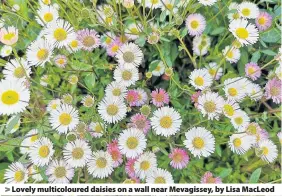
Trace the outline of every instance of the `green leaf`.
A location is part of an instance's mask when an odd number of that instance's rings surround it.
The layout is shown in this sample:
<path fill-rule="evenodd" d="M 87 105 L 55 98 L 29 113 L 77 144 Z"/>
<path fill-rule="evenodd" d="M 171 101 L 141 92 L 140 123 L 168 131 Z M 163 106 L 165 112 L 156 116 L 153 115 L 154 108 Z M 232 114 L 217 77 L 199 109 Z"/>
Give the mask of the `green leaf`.
<path fill-rule="evenodd" d="M 240 74 L 240 75 L 244 75 L 245 71 L 245 66 L 248 62 L 249 61 L 248 58 L 248 53 L 246 49 L 245 49 L 241 51 L 241 55 L 240 59 L 238 63 L 238 70 Z"/>
<path fill-rule="evenodd" d="M 94 87 L 96 82 L 95 78 L 95 74 L 93 73 L 92 73 L 88 75 L 84 78 L 84 81 L 87 87 L 92 90 Z"/>
<path fill-rule="evenodd" d="M 139 38 L 135 40 L 135 43 L 141 47 L 143 47 L 145 45 L 146 41 L 146 37 L 143 35 L 144 36 L 139 36 Z"/>
<path fill-rule="evenodd" d="M 260 39 L 263 41 L 267 43 L 275 43 L 280 42 L 281 36 L 280 38 L 281 32 L 279 29 L 275 28 L 272 29 L 266 32 L 262 33 L 261 32 Z"/>
<path fill-rule="evenodd" d="M 253 53 L 251 60 L 251 62 L 253 62 L 257 63 L 261 56 L 261 55 L 260 51 L 255 51 L 257 52 Z"/>
<path fill-rule="evenodd" d="M 155 60 L 151 62 L 149 66 L 149 71 L 151 71 L 155 70 L 158 65 L 160 62 L 160 60 Z"/>
<path fill-rule="evenodd" d="M 5 134 L 9 134 L 10 132 L 15 126 L 18 122 L 20 118 L 20 115 L 18 114 L 14 117 L 13 118 L 10 122 L 6 127 Z"/>
<path fill-rule="evenodd" d="M 271 50 L 267 49 L 268 50 L 262 50 L 261 52 L 270 56 L 274 56 L 277 54 Z"/>
<path fill-rule="evenodd" d="M 232 172 L 232 168 L 225 168 L 220 172 L 219 176 L 222 178 L 225 178 L 226 177 Z"/>
<path fill-rule="evenodd" d="M 222 152 L 221 148 L 219 144 L 216 144 L 216 148 L 215 149 L 217 154 L 221 157 L 222 156 Z"/>
<path fill-rule="evenodd" d="M 217 35 L 223 33 L 225 31 L 225 27 L 219 27 L 215 29 L 209 34 L 213 35 Z"/>
<path fill-rule="evenodd" d="M 251 175 L 249 182 L 252 183 L 257 183 L 261 174 L 261 170 L 263 169 L 259 168 L 255 170 Z"/>

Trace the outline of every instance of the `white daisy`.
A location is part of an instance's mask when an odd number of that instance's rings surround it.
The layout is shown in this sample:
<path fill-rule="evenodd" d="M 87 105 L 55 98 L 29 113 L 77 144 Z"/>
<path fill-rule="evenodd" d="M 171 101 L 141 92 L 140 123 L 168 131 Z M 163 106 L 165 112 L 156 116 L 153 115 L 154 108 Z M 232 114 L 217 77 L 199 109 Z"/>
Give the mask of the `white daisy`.
<path fill-rule="evenodd" d="M 152 128 L 153 128 L 157 135 L 161 135 L 167 137 L 173 135 L 179 131 L 182 121 L 180 114 L 172 108 L 168 107 L 161 107 L 153 113 L 153 117 L 151 119 Z"/>
<path fill-rule="evenodd" d="M 221 79 L 220 78 L 223 74 L 223 70 L 222 68 L 218 66 L 216 62 L 210 62 L 206 68 L 207 69 L 209 74 L 211 75 L 213 79 L 217 80 Z"/>
<path fill-rule="evenodd" d="M 141 23 L 139 22 L 137 22 L 137 24 L 134 22 L 130 22 L 132 23 L 127 24 L 125 30 L 125 34 L 129 39 L 134 40 L 138 39 L 141 32 L 142 32 L 143 28 Z"/>
<path fill-rule="evenodd" d="M 71 53 L 79 51 L 82 47 L 82 44 L 77 40 L 79 39 L 75 38 L 74 39 L 70 41 L 68 45 L 67 50 Z"/>
<path fill-rule="evenodd" d="M 195 127 L 191 129 L 186 133 L 185 132 L 186 139 L 184 142 L 184 144 L 191 152 L 195 157 L 201 157 L 199 156 L 207 157 L 214 152 L 215 148 L 215 139 L 213 135 L 209 131 L 202 127 Z"/>
<path fill-rule="evenodd" d="M 204 35 L 194 37 L 193 42 L 193 53 L 198 56 L 203 56 L 207 54 L 210 47 L 211 42 L 211 38 L 209 36 L 202 34 Z"/>
<path fill-rule="evenodd" d="M 39 167 L 33 164 L 28 167 L 28 171 L 29 177 L 30 177 L 34 180 L 34 184 L 35 182 L 39 182 L 43 181 L 43 178 L 40 173 Z"/>
<path fill-rule="evenodd" d="M 0 55 L 1 57 L 5 57 L 9 56 L 12 52 L 12 47 L 7 45 L 5 45 L 1 48 Z"/>
<path fill-rule="evenodd" d="M 213 79 L 210 74 L 209 74 L 207 69 L 203 68 L 204 69 L 196 69 L 191 73 L 189 77 L 190 81 L 191 86 L 192 85 L 197 89 L 203 90 L 211 86 L 212 84 L 212 79 Z"/>
<path fill-rule="evenodd" d="M 242 45 L 246 45 L 253 44 L 257 42 L 259 37 L 258 30 L 254 24 L 248 23 L 248 21 L 244 19 L 239 19 L 237 20 L 233 20 L 229 25 L 229 30 L 236 38 Z"/>
<path fill-rule="evenodd" d="M 97 6 L 97 17 L 99 22 L 103 24 L 109 25 L 113 25 L 116 21 L 116 15 L 114 10 L 111 5 L 105 4 Z"/>
<path fill-rule="evenodd" d="M 143 152 L 146 147 L 146 142 L 147 140 L 143 132 L 135 128 L 128 128 L 130 129 L 123 130 L 123 131 L 119 136 L 118 141 L 118 145 L 121 152 L 123 154 L 128 158 L 135 158 L 139 155 L 143 153 Z"/>
<path fill-rule="evenodd" d="M 98 107 L 98 111 L 102 119 L 108 123 L 115 123 L 125 118 L 126 114 L 127 111 L 126 106 L 122 99 L 118 98 L 110 97 L 106 97 L 99 103 Z"/>
<path fill-rule="evenodd" d="M 139 76 L 138 69 L 134 67 L 129 69 L 119 66 L 115 69 L 114 74 L 114 78 L 116 81 L 117 82 L 126 87 L 128 87 L 135 84 L 139 79 Z"/>
<path fill-rule="evenodd" d="M 35 142 L 34 143 L 30 148 L 29 153 L 29 157 L 33 164 L 40 167 L 43 166 L 48 165 L 49 162 L 54 153 L 53 144 L 50 139 L 46 137 L 42 137 Z"/>
<path fill-rule="evenodd" d="M 218 120 L 220 115 L 222 112 L 222 104 L 224 101 L 224 100 L 218 93 L 214 92 L 208 92 L 200 95 L 198 99 L 198 107 L 197 107 L 201 112 L 204 115 L 202 116 L 207 116 L 209 120 L 213 120 L 214 119 Z"/>
<path fill-rule="evenodd" d="M 89 95 L 85 95 L 87 96 L 84 96 L 81 102 L 85 107 L 89 108 L 93 106 L 94 105 L 94 101 L 95 101 L 94 97 L 93 97 Z"/>
<path fill-rule="evenodd" d="M 134 169 L 136 176 L 143 180 L 147 177 L 151 175 L 151 172 L 155 170 L 157 167 L 157 161 L 156 156 L 154 153 L 150 152 L 146 152 L 139 156 L 139 158 L 135 161 L 134 165 Z"/>
<path fill-rule="evenodd" d="M 109 176 L 113 171 L 113 160 L 110 154 L 106 151 L 98 150 L 100 151 L 93 152 L 93 156 L 92 156 L 87 164 L 88 172 L 95 178 L 105 178 Z"/>
<path fill-rule="evenodd" d="M 277 158 L 278 154 L 277 146 L 270 140 L 263 140 L 258 143 L 258 156 L 263 160 L 270 163 L 274 161 Z"/>
<path fill-rule="evenodd" d="M 233 153 L 240 154 L 240 155 L 246 153 L 252 146 L 256 141 L 254 140 L 256 140 L 254 136 L 251 136 L 245 133 L 242 133 L 238 134 L 234 134 L 230 136 L 229 145 L 229 146 Z"/>
<path fill-rule="evenodd" d="M 5 171 L 4 177 L 6 185 L 7 184 L 21 184 L 25 183 L 28 179 L 28 171 L 21 162 L 15 162 L 11 164 Z"/>
<path fill-rule="evenodd" d="M 216 4 L 214 3 L 218 0 L 198 0 L 200 4 L 203 4 L 205 6 L 210 6 L 214 4 Z"/>
<path fill-rule="evenodd" d="M 42 5 L 37 11 L 38 16 L 36 16 L 36 21 L 42 26 L 44 26 L 49 23 L 55 21 L 59 18 L 58 10 L 52 6 L 48 6 Z"/>
<path fill-rule="evenodd" d="M 223 49 L 223 54 L 227 61 L 229 61 L 231 63 L 236 63 L 240 60 L 241 54 L 239 49 L 235 47 L 226 46 L 224 50 Z"/>
<path fill-rule="evenodd" d="M 235 2 L 231 2 L 228 8 L 230 11 L 230 13 L 228 13 L 228 19 L 231 21 L 236 20 L 240 18 L 240 14 L 237 9 L 238 9 L 239 4 Z"/>
<path fill-rule="evenodd" d="M 165 70 L 165 66 L 163 62 L 161 61 L 159 61 L 158 65 L 156 67 L 152 72 L 152 75 L 155 76 L 162 76 L 160 75 L 164 74 Z"/>
<path fill-rule="evenodd" d="M 141 63 L 143 59 L 143 53 L 139 47 L 135 44 L 131 42 L 129 43 L 123 44 L 120 48 L 115 57 L 116 57 L 119 64 L 121 66 L 128 69 L 136 67 L 138 67 Z"/>
<path fill-rule="evenodd" d="M 262 99 L 264 92 L 262 88 L 261 88 L 259 84 L 251 83 L 251 85 L 249 87 L 250 90 L 247 93 L 247 94 L 252 100 L 257 101 L 261 99 Z"/>
<path fill-rule="evenodd" d="M 198 36 L 202 34 L 205 29 L 206 25 L 206 22 L 205 17 L 198 13 L 194 13 L 196 14 L 191 14 L 187 17 L 186 22 L 186 26 L 188 29 L 188 31 L 189 35 L 194 36 Z"/>
<path fill-rule="evenodd" d="M 107 85 L 107 86 L 105 90 L 106 97 L 110 97 L 123 98 L 125 97 L 126 93 L 127 90 L 125 86 L 122 85 L 118 82 L 114 81 Z"/>
<path fill-rule="evenodd" d="M 27 61 L 32 65 L 39 66 L 43 66 L 46 64 L 44 63 L 50 62 L 51 57 L 52 59 L 53 51 L 53 44 L 49 43 L 49 42 L 42 38 L 40 38 L 31 43 L 27 49 L 26 55 L 27 57 Z"/>
<path fill-rule="evenodd" d="M 88 125 L 88 130 L 93 137 L 95 138 L 99 138 L 103 136 L 104 131 L 105 131 L 107 126 L 105 126 L 107 125 L 101 122 L 91 122 L 89 126 Z"/>
<path fill-rule="evenodd" d="M 0 115 L 7 115 L 19 113 L 25 110 L 25 108 L 29 105 L 30 95 L 30 91 L 24 85 L 24 84 L 19 81 L 11 80 L 4 80 L 0 81 Z"/>
<path fill-rule="evenodd" d="M 59 99 L 53 99 L 55 100 L 51 100 L 48 105 L 47 107 L 47 111 L 49 112 L 57 110 L 58 108 L 61 104 L 61 100 Z"/>
<path fill-rule="evenodd" d="M 241 77 L 237 77 L 235 78 L 228 79 L 224 81 L 224 90 L 225 94 L 228 99 L 240 102 L 245 96 L 245 93 L 243 89 L 242 90 L 242 85 L 237 84 L 243 79 Z"/>
<path fill-rule="evenodd" d="M 63 153 L 64 160 L 72 167 L 76 168 L 79 167 L 84 167 L 91 157 L 92 152 L 87 142 L 83 140 L 77 139 L 76 140 L 72 142 L 68 142 L 64 148 Z"/>
<path fill-rule="evenodd" d="M 64 46 L 66 46 L 67 47 L 72 40 L 75 39 L 76 36 L 74 32 L 73 28 L 70 23 L 62 19 L 58 19 L 58 20 L 52 22 L 48 24 L 43 33 L 46 38 L 46 40 L 50 41 L 55 47 L 61 48 Z"/>
<path fill-rule="evenodd" d="M 72 179 L 74 175 L 74 169 L 70 166 L 63 160 L 53 160 L 47 168 L 46 170 L 46 174 L 48 177 L 48 181 L 49 183 L 58 184 L 65 184 L 69 183 Z"/>
<path fill-rule="evenodd" d="M 52 110 L 50 113 L 50 118 L 49 118 L 52 128 L 57 130 L 59 134 L 66 133 L 73 130 L 77 125 L 79 121 L 78 111 L 73 107 L 70 105 L 65 104 L 61 104 L 56 110 Z"/>
<path fill-rule="evenodd" d="M 33 129 L 31 130 L 25 135 L 24 139 L 21 143 L 20 152 L 23 154 L 28 153 L 30 151 L 30 147 L 34 145 L 34 144 L 38 139 L 38 131 L 37 129 Z"/>
<path fill-rule="evenodd" d="M 19 82 L 23 82 L 29 77 L 31 73 L 31 69 L 28 64 L 27 61 L 22 58 L 18 60 L 14 59 L 10 60 L 10 62 L 6 63 L 5 68 L 3 71 L 3 76 L 4 74 L 5 79 L 10 80 L 18 80 Z"/>
<path fill-rule="evenodd" d="M 161 8 L 163 12 L 167 15 L 172 14 L 170 13 L 175 14 L 178 12 L 178 7 L 176 5 L 176 0 L 162 0 Z"/>
<path fill-rule="evenodd" d="M 250 119 L 247 114 L 247 113 L 241 110 L 237 110 L 233 116 L 232 115 L 231 122 L 235 129 L 236 129 L 240 132 L 243 131 L 241 132 L 245 131 L 246 126 L 249 124 L 250 120 Z"/>
<path fill-rule="evenodd" d="M 146 179 L 146 183 L 153 184 L 173 184 L 174 182 L 173 178 L 171 173 L 164 169 L 158 168 L 153 171 L 152 172 L 150 176 L 149 174 L 147 178 Z"/>
<path fill-rule="evenodd" d="M 229 118 L 232 118 L 236 111 L 240 109 L 240 107 L 238 103 L 233 100 L 227 99 L 227 100 L 223 102 L 223 105 L 222 110 L 224 115 Z"/>
<path fill-rule="evenodd" d="M 246 1 L 247 2 L 243 2 L 239 4 L 237 8 L 239 13 L 241 17 L 249 19 L 256 19 L 259 15 L 259 10 L 258 6 L 254 3 Z"/>

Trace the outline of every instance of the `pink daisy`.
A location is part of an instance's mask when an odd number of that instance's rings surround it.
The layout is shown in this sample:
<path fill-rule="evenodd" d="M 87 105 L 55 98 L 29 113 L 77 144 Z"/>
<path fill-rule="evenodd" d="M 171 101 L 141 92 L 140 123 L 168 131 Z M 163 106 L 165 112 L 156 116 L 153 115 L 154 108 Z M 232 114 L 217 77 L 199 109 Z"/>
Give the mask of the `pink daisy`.
<path fill-rule="evenodd" d="M 135 159 L 129 158 L 126 163 L 125 167 L 125 171 L 130 178 L 136 178 L 135 170 L 134 169 L 134 165 L 137 159 L 136 157 Z"/>
<path fill-rule="evenodd" d="M 245 72 L 246 76 L 253 80 L 254 81 L 258 79 L 261 75 L 261 70 L 259 66 L 258 67 L 257 63 L 251 62 L 249 64 L 248 62 L 245 66 Z"/>
<path fill-rule="evenodd" d="M 198 99 L 201 94 L 201 91 L 198 91 L 194 93 L 191 97 L 192 102 L 193 102 L 195 107 L 197 108 L 198 106 Z"/>
<path fill-rule="evenodd" d="M 135 90 L 129 90 L 127 93 L 126 97 L 125 97 L 127 101 L 130 106 L 136 106 L 138 99 L 138 92 Z"/>
<path fill-rule="evenodd" d="M 271 27 L 272 23 L 272 16 L 266 12 L 260 12 L 259 16 L 257 17 L 255 21 L 256 25 L 259 30 L 260 31 L 264 31 Z"/>
<path fill-rule="evenodd" d="M 160 107 L 164 106 L 164 104 L 168 104 L 169 102 L 169 96 L 165 90 L 160 88 L 161 89 L 157 89 L 151 93 L 152 98 L 152 102 L 155 106 Z"/>
<path fill-rule="evenodd" d="M 151 127 L 150 121 L 149 121 L 145 115 L 141 114 L 138 113 L 131 117 L 131 126 L 140 130 L 145 134 L 147 134 L 147 133 Z"/>
<path fill-rule="evenodd" d="M 107 48 L 107 54 L 112 57 L 114 57 L 119 50 L 120 48 L 123 44 L 117 39 L 116 39 L 110 43 Z"/>
<path fill-rule="evenodd" d="M 148 99 L 148 95 L 147 94 L 143 89 L 140 88 L 136 89 L 136 90 L 138 94 L 138 99 L 136 103 L 136 106 L 141 106 L 145 104 Z"/>
<path fill-rule="evenodd" d="M 139 179 L 136 177 L 131 177 L 130 179 L 135 183 L 140 183 L 140 179 Z"/>
<path fill-rule="evenodd" d="M 115 168 L 119 166 L 123 161 L 121 152 L 119 150 L 118 146 L 118 142 L 115 138 L 112 142 L 107 145 L 107 150 L 110 155 L 111 155 L 114 162 L 113 167 Z"/>
<path fill-rule="evenodd" d="M 54 57 L 54 59 L 55 65 L 61 68 L 65 68 L 65 67 L 67 64 L 67 57 L 64 55 L 58 55 Z"/>
<path fill-rule="evenodd" d="M 85 29 L 81 30 L 80 29 L 77 33 L 77 38 L 80 43 L 81 43 L 82 47 L 82 49 L 86 50 L 91 51 L 96 48 L 99 47 L 100 43 L 100 39 L 99 36 L 95 30 Z"/>
<path fill-rule="evenodd" d="M 257 132 L 256 137 L 256 139 L 257 143 L 261 141 L 269 139 L 269 134 L 266 130 L 262 129 L 261 129 Z"/>
<path fill-rule="evenodd" d="M 281 93 L 282 81 L 276 78 L 272 78 L 274 79 L 269 80 L 266 85 L 265 88 L 265 95 L 267 99 L 272 99 L 273 101 L 274 102 L 278 104 L 281 103 L 281 99 L 282 99 Z"/>
<path fill-rule="evenodd" d="M 202 178 L 201 181 L 202 184 L 206 184 L 210 183 L 215 184 L 221 184 L 222 182 L 221 178 L 219 177 L 213 177 L 213 174 L 212 173 L 208 171 L 208 172 L 205 173 Z"/>
<path fill-rule="evenodd" d="M 171 166 L 176 169 L 182 169 L 186 167 L 189 161 L 189 157 L 187 153 L 184 149 L 178 148 L 174 148 L 170 154 L 168 155 L 170 159 L 172 159 L 170 163 Z"/>

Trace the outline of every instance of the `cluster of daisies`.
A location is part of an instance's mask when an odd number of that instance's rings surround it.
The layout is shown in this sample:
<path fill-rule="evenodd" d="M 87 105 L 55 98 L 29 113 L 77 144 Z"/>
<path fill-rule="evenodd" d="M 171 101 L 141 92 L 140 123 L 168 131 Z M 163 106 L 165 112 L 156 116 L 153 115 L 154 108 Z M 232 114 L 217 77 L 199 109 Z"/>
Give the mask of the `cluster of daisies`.
<path fill-rule="evenodd" d="M 115 169 L 123 166 L 127 177 L 124 183 L 174 183 L 173 174 L 169 171 L 185 169 L 192 158 L 197 159 L 211 156 L 215 150 L 216 139 L 211 130 L 199 125 L 186 130 L 182 126 L 183 116 L 171 105 L 169 93 L 165 89 L 156 87 L 152 90 L 141 84 L 140 66 L 146 61 L 144 49 L 135 42 L 144 30 L 144 25 L 137 21 L 128 21 L 124 26 L 124 35 L 119 35 L 109 31 L 102 34 L 93 29 L 87 28 L 77 30 L 66 20 L 59 17 L 60 6 L 50 0 L 39 0 L 35 21 L 43 27 L 37 38 L 27 47 L 25 56 L 19 57 L 14 47 L 20 37 L 17 28 L 3 25 L 0 30 L 1 57 L 13 56 L 5 65 L 2 72 L 4 77 L 0 82 L 0 115 L 10 116 L 7 125 L 20 114 L 25 112 L 29 105 L 34 90 L 31 85 L 40 85 L 48 90 L 48 75 L 43 75 L 38 83 L 31 77 L 38 66 L 43 69 L 55 66 L 63 71 L 68 67 L 70 58 L 79 51 L 89 56 L 95 50 L 103 50 L 116 64 L 113 71 L 113 81 L 106 86 L 102 100 L 96 100 L 95 95 L 89 92 L 76 104 L 70 92 L 53 99 L 46 104 L 44 110 L 52 132 L 56 132 L 62 138 L 66 139 L 61 149 L 45 133 L 43 137 L 38 129 L 34 128 L 24 135 L 20 147 L 20 153 L 27 156 L 29 163 L 13 162 L 3 175 L 7 183 L 25 183 L 31 179 L 35 182 L 41 182 L 47 178 L 49 183 L 70 183 L 78 170 L 88 174 L 95 178 L 103 179 L 111 176 Z M 241 155 L 254 148 L 256 155 L 266 162 L 274 162 L 278 155 L 278 149 L 265 130 L 256 122 L 252 122 L 246 111 L 239 106 L 246 98 L 256 102 L 262 99 L 272 99 L 275 104 L 281 104 L 281 92 L 282 78 L 281 65 L 276 68 L 264 87 L 255 82 L 262 76 L 262 66 L 251 61 L 245 65 L 245 75 L 227 79 L 220 85 L 215 85 L 225 73 L 220 63 L 209 62 L 206 66 L 192 71 L 189 77 L 189 84 L 193 93 L 191 99 L 197 111 L 207 120 L 218 121 L 228 119 L 236 131 L 229 137 L 228 146 L 233 153 Z M 234 41 L 223 50 L 223 58 L 232 63 L 236 63 L 240 58 L 240 47 L 255 44 L 259 38 L 259 31 L 265 31 L 272 26 L 272 16 L 266 12 L 261 12 L 256 4 L 250 2 L 230 3 L 228 16 L 230 33 L 234 36 Z M 209 53 L 212 38 L 204 33 L 207 24 L 205 17 L 199 13 L 188 14 L 185 25 L 189 35 L 193 37 L 193 53 L 197 56 L 203 56 Z M 171 148 L 167 157 L 170 161 L 170 169 L 161 168 L 157 155 L 159 148 L 151 149 L 148 145 L 150 132 L 159 137 L 172 138 L 185 132 L 185 140 Z M 175 14 L 190 2 L 183 0 L 139 0 L 138 3 L 151 11 L 157 9 L 168 15 Z M 107 4 L 97 6 L 98 21 L 102 24 L 109 26 L 117 23 L 118 17 L 113 7 Z M 154 69 L 146 74 L 168 80 L 172 77 L 172 71 L 163 60 L 157 60 Z M 151 45 L 158 43 L 161 35 L 156 24 L 149 24 L 151 30 L 147 37 L 147 42 Z M 81 120 L 80 108 L 96 110 L 99 117 L 94 121 L 88 122 Z M 199 182 L 204 183 L 222 183 L 221 179 L 207 170 Z M 105 148 L 97 149 L 92 146 L 93 141 L 101 138 L 107 142 Z M 76 85 L 82 79 L 74 74 L 69 76 L 68 81 L 71 85 Z M 118 1 L 128 10 L 137 4 L 131 0 Z M 217 0 L 198 0 L 202 6 L 212 6 Z M 14 133 L 22 127 L 19 119 L 9 133 Z M 281 64 L 281 53 L 275 60 Z M 277 135 L 282 143 L 282 132 Z M 118 130 L 112 130 L 116 125 L 120 125 Z"/>

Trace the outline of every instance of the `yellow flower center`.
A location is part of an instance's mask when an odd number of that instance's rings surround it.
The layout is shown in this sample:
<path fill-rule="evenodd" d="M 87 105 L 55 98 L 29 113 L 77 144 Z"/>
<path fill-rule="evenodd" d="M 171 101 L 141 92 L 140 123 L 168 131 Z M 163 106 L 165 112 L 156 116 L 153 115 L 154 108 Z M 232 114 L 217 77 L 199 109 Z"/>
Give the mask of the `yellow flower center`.
<path fill-rule="evenodd" d="M 101 168 L 105 168 L 107 164 L 107 160 L 105 158 L 101 157 L 97 159 L 96 162 L 97 167 L 103 169 Z"/>
<path fill-rule="evenodd" d="M 266 19 L 264 17 L 260 17 L 258 20 L 258 22 L 260 25 L 264 25 L 266 23 Z"/>
<path fill-rule="evenodd" d="M 227 104 L 223 106 L 224 111 L 226 115 L 231 116 L 235 115 L 234 114 L 234 108 L 230 105 Z"/>
<path fill-rule="evenodd" d="M 126 142 L 127 147 L 132 150 L 133 149 L 134 149 L 138 146 L 139 142 L 137 138 L 135 137 L 129 137 Z"/>
<path fill-rule="evenodd" d="M 82 158 L 84 154 L 84 152 L 82 148 L 78 147 L 77 147 L 73 149 L 72 153 L 72 157 L 77 160 Z"/>
<path fill-rule="evenodd" d="M 248 70 L 248 74 L 251 75 L 254 73 L 255 73 L 256 70 L 252 67 L 249 67 Z"/>
<path fill-rule="evenodd" d="M 155 68 L 155 71 L 160 71 L 161 70 L 161 66 L 160 65 L 156 65 L 158 66 Z"/>
<path fill-rule="evenodd" d="M 245 16 L 249 16 L 251 12 L 252 11 L 248 8 L 244 8 L 243 10 L 242 8 L 242 14 Z"/>
<path fill-rule="evenodd" d="M 135 58 L 133 57 L 135 57 L 133 52 L 129 51 L 127 51 L 123 53 L 123 58 L 126 63 L 132 63 L 133 62 Z"/>
<path fill-rule="evenodd" d="M 95 39 L 91 36 L 86 36 L 83 40 L 83 45 L 87 47 L 91 47 L 92 46 L 96 43 Z"/>
<path fill-rule="evenodd" d="M 162 184 L 166 183 L 166 181 L 164 177 L 158 176 L 160 177 L 156 177 L 154 181 L 155 184 Z"/>
<path fill-rule="evenodd" d="M 193 20 L 192 22 L 191 20 L 191 26 L 193 29 L 197 29 L 199 25 L 199 22 L 197 20 Z"/>
<path fill-rule="evenodd" d="M 117 114 L 119 110 L 118 106 L 114 105 L 115 104 L 111 104 L 107 106 L 107 113 L 111 116 L 113 116 Z"/>
<path fill-rule="evenodd" d="M 6 40 L 10 41 L 12 39 L 16 36 L 15 33 L 9 33 L 5 34 L 3 38 Z"/>
<path fill-rule="evenodd" d="M 77 48 L 78 46 L 78 41 L 77 40 L 73 40 L 70 44 L 71 47 L 73 48 Z"/>
<path fill-rule="evenodd" d="M 45 158 L 49 155 L 50 151 L 48 146 L 46 145 L 44 145 L 40 147 L 39 150 L 39 156 L 43 158 Z"/>
<path fill-rule="evenodd" d="M 169 116 L 165 116 L 161 118 L 160 121 L 160 125 L 161 127 L 166 129 L 171 128 L 173 121 L 171 117 Z"/>
<path fill-rule="evenodd" d="M 127 81 L 131 79 L 132 77 L 132 73 L 130 71 L 126 70 L 122 72 L 122 78 Z"/>
<path fill-rule="evenodd" d="M 280 89 L 277 87 L 273 86 L 270 90 L 271 97 L 272 96 L 278 96 L 279 95 Z"/>
<path fill-rule="evenodd" d="M 155 96 L 155 100 L 158 102 L 163 102 L 164 100 L 164 95 L 159 93 Z"/>
<path fill-rule="evenodd" d="M 179 153 L 175 153 L 173 156 L 173 158 L 172 158 L 174 162 L 178 163 L 182 161 L 183 160 L 183 156 Z"/>
<path fill-rule="evenodd" d="M 43 15 L 44 21 L 49 22 L 51 22 L 53 19 L 53 14 L 49 12 L 50 13 L 46 13 L 44 16 Z"/>
<path fill-rule="evenodd" d="M 92 97 L 87 97 L 85 100 L 84 105 L 88 107 L 91 107 L 92 106 L 94 102 Z"/>
<path fill-rule="evenodd" d="M 207 182 L 208 183 L 214 184 L 216 181 L 216 179 L 212 177 L 208 177 Z"/>
<path fill-rule="evenodd" d="M 194 147 L 194 148 L 201 149 L 203 148 L 205 144 L 203 139 L 199 137 L 195 137 L 192 142 L 192 143 Z"/>
<path fill-rule="evenodd" d="M 226 55 L 227 57 L 231 59 L 231 57 L 232 59 L 234 55 L 232 50 L 230 50 Z"/>
<path fill-rule="evenodd" d="M 159 0 L 151 0 L 151 2 L 153 5 L 159 3 Z"/>
<path fill-rule="evenodd" d="M 257 132 L 257 127 L 255 125 L 251 124 L 250 124 L 247 129 L 248 133 L 252 133 L 250 134 L 255 135 Z"/>
<path fill-rule="evenodd" d="M 214 69 L 210 69 L 208 70 L 210 75 L 213 76 L 215 76 L 216 72 L 216 70 Z"/>
<path fill-rule="evenodd" d="M 59 117 L 59 120 L 60 124 L 66 126 L 70 124 L 72 120 L 72 118 L 70 114 L 66 113 L 62 113 Z"/>
<path fill-rule="evenodd" d="M 112 17 L 106 17 L 105 20 L 106 23 L 108 24 L 112 23 Z"/>
<path fill-rule="evenodd" d="M 48 56 L 49 53 L 47 49 L 42 49 L 38 50 L 37 54 L 37 58 L 42 61 L 43 60 L 45 60 Z"/>
<path fill-rule="evenodd" d="M 113 88 L 112 94 L 115 96 L 120 96 L 121 94 L 121 90 L 119 88 L 115 88 L 114 90 Z"/>
<path fill-rule="evenodd" d="M 20 171 L 16 171 L 14 175 L 14 178 L 16 182 L 20 182 L 24 179 L 25 175 L 25 173 L 23 171 L 19 170 Z"/>
<path fill-rule="evenodd" d="M 130 32 L 133 34 L 139 34 L 139 32 L 137 28 L 135 27 L 134 27 L 130 29 Z"/>
<path fill-rule="evenodd" d="M 65 29 L 61 28 L 57 28 L 54 32 L 54 38 L 58 41 L 62 41 L 66 40 L 67 36 L 67 33 Z"/>
<path fill-rule="evenodd" d="M 116 53 L 118 51 L 119 47 L 118 45 L 115 45 L 111 48 L 112 52 Z"/>
<path fill-rule="evenodd" d="M 267 155 L 269 154 L 269 149 L 266 147 L 262 147 L 262 154 L 266 156 Z"/>
<path fill-rule="evenodd" d="M 140 165 L 140 169 L 145 171 L 149 169 L 150 167 L 150 162 L 148 161 L 142 161 Z"/>
<path fill-rule="evenodd" d="M 21 67 L 17 67 L 14 71 L 14 76 L 17 78 L 23 78 L 25 76 L 25 72 L 24 68 Z"/>
<path fill-rule="evenodd" d="M 204 82 L 204 81 L 203 77 L 199 76 L 197 77 L 196 77 L 194 81 L 197 86 L 203 86 Z"/>
<path fill-rule="evenodd" d="M 9 90 L 4 92 L 3 93 L 1 99 L 4 104 L 9 105 L 13 105 L 19 102 L 20 97 L 18 92 L 17 92 L 13 90 Z"/>
<path fill-rule="evenodd" d="M 240 18 L 240 14 L 238 12 L 233 14 L 233 19 L 239 19 Z"/>
<path fill-rule="evenodd" d="M 30 139 L 31 142 L 35 142 L 38 138 L 38 135 L 33 135 L 35 136 L 31 136 Z"/>
<path fill-rule="evenodd" d="M 216 104 L 212 101 L 208 101 L 204 103 L 204 106 L 203 106 L 206 112 L 211 113 L 215 111 L 216 109 Z"/>
<path fill-rule="evenodd" d="M 107 44 L 110 44 L 112 41 L 113 40 L 109 37 L 108 36 L 105 40 L 106 45 Z"/>
<path fill-rule="evenodd" d="M 238 92 L 236 88 L 229 88 L 228 90 L 228 94 L 233 97 L 238 95 Z"/>
<path fill-rule="evenodd" d="M 237 138 L 233 140 L 233 143 L 236 148 L 240 147 L 242 142 L 240 138 Z"/>
<path fill-rule="evenodd" d="M 58 167 L 56 167 L 54 173 L 54 174 L 56 177 L 57 178 L 62 178 L 66 176 L 66 172 L 67 172 L 65 168 L 66 167 L 60 166 Z"/>
<path fill-rule="evenodd" d="M 95 127 L 95 132 L 100 133 L 102 133 L 103 129 L 103 127 L 99 124 L 98 123 Z"/>
<path fill-rule="evenodd" d="M 47 5 L 49 5 L 51 2 L 51 0 L 42 0 L 43 3 Z"/>
<path fill-rule="evenodd" d="M 166 5 L 167 9 L 171 11 L 173 8 L 173 4 L 169 3 L 167 4 Z"/>
<path fill-rule="evenodd" d="M 241 125 L 243 122 L 243 118 L 241 117 L 236 117 L 234 120 L 237 125 Z"/>
<path fill-rule="evenodd" d="M 236 31 L 236 35 L 241 39 L 247 39 L 249 36 L 249 32 L 244 28 L 237 28 Z"/>

